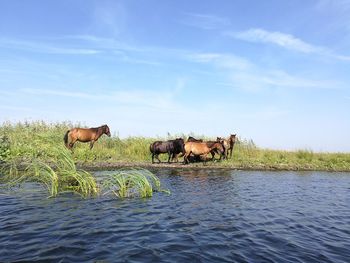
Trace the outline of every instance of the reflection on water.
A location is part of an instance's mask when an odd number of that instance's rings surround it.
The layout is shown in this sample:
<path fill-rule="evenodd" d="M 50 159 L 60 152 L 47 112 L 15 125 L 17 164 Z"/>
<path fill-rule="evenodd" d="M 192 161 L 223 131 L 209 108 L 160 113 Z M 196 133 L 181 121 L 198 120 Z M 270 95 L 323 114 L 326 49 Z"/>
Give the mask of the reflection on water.
<path fill-rule="evenodd" d="M 151 199 L 133 199 L 117 200 L 110 197 L 103 197 L 84 200 L 74 195 L 63 195 L 53 199 L 47 199 L 45 191 L 32 183 L 17 191 L 0 190 L 0 261 L 30 261 L 71 262 L 94 261 L 114 262 L 118 261 L 167 262 L 334 262 L 347 262 L 350 257 L 349 247 L 350 241 L 350 173 L 340 173 L 248 172 L 223 170 L 186 170 L 164 169 L 155 171 L 159 177 L 163 186 L 171 191 L 171 195 L 156 193 Z M 97 176 L 108 176 L 109 172 L 99 172 Z"/>

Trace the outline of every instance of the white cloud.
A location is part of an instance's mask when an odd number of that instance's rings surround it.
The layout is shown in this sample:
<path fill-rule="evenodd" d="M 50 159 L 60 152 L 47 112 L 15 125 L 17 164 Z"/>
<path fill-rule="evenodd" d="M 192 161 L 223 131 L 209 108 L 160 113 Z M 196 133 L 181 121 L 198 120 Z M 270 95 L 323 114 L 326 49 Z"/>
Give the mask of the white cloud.
<path fill-rule="evenodd" d="M 143 107 L 156 108 L 166 110 L 170 110 L 178 106 L 175 102 L 176 94 L 182 90 L 185 84 L 184 79 L 178 79 L 177 83 L 172 91 L 129 90 L 119 90 L 101 93 L 83 92 L 77 92 L 65 90 L 42 89 L 24 88 L 19 91 L 26 94 L 30 94 L 40 96 L 57 96 L 71 98 L 75 98 L 99 101 L 104 101 L 115 102 L 121 104 L 133 106 L 139 106 Z"/>
<path fill-rule="evenodd" d="M 220 67 L 224 68 L 241 69 L 241 70 L 246 69 L 252 66 L 252 65 L 247 59 L 230 54 L 210 53 L 196 53 L 192 54 L 189 54 L 187 58 L 191 61 L 201 63 L 212 63 Z"/>
<path fill-rule="evenodd" d="M 290 34 L 283 33 L 279 32 L 273 32 L 258 28 L 253 28 L 248 30 L 239 32 L 225 31 L 227 32 L 222 33 L 227 36 L 246 41 L 260 43 L 264 43 L 276 45 L 286 49 L 309 54 L 314 53 L 322 56 L 334 58 L 340 60 L 346 61 L 350 61 L 350 56 L 346 56 L 337 54 L 328 48 L 311 44 L 304 41 Z"/>
<path fill-rule="evenodd" d="M 307 43 L 297 38 L 292 35 L 279 32 L 272 32 L 257 28 L 253 28 L 246 31 L 238 32 L 227 32 L 223 34 L 239 39 L 252 42 L 256 42 L 269 43 L 277 45 L 281 47 L 306 53 L 322 52 L 325 50 L 321 47 L 318 47 Z"/>
<path fill-rule="evenodd" d="M 339 83 L 332 81 L 317 79 L 313 79 L 292 75 L 282 70 L 267 69 L 254 64 L 248 60 L 231 54 L 209 53 L 196 53 L 189 56 L 188 57 L 192 62 L 208 64 L 223 70 L 226 75 L 228 82 L 220 83 L 220 85 L 230 86 L 234 88 L 252 91 L 257 91 L 271 87 L 296 88 L 321 88 L 326 89 L 339 87 Z"/>
<path fill-rule="evenodd" d="M 19 40 L 8 39 L 4 38 L 0 38 L 0 46 L 4 48 L 24 50 L 33 52 L 42 53 L 56 54 L 79 55 L 94 55 L 100 53 L 101 51 L 97 49 L 87 48 L 64 47 L 62 46 L 59 47 L 53 44 L 44 43 L 40 42 L 29 41 Z"/>
<path fill-rule="evenodd" d="M 28 107 L 13 106 L 5 105 L 0 105 L 1 110 L 2 109 L 14 111 L 22 111 L 26 112 L 28 111 L 32 111 L 32 109 Z"/>
<path fill-rule="evenodd" d="M 215 15 L 209 14 L 189 13 L 184 13 L 185 16 L 182 22 L 184 24 L 208 30 L 213 29 L 221 29 L 230 25 L 231 24 L 229 19 L 224 17 L 220 17 Z"/>

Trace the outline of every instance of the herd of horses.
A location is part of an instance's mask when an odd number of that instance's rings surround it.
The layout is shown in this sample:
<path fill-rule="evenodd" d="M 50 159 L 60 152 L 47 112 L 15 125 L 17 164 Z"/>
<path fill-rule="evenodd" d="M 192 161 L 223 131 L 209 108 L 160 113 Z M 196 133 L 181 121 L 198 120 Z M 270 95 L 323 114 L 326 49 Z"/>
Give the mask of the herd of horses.
<path fill-rule="evenodd" d="M 236 134 L 232 134 L 227 138 L 217 137 L 216 141 L 204 141 L 190 136 L 186 141 L 182 138 L 177 138 L 173 140 L 161 141 L 155 141 L 150 146 L 150 151 L 153 164 L 155 157 L 160 164 L 159 154 L 168 154 L 168 163 L 175 160 L 178 163 L 178 157 L 183 157 L 185 165 L 190 162 L 202 161 L 207 162 L 207 154 L 211 153 L 211 160 L 215 160 L 215 154 L 219 155 L 219 160 L 223 159 L 232 158 L 233 148 L 236 141 Z M 111 135 L 109 127 L 107 125 L 103 125 L 95 128 L 74 128 L 67 131 L 64 136 L 64 140 L 65 146 L 72 151 L 74 145 L 77 141 L 82 142 L 90 142 L 90 149 L 92 149 L 96 141 L 105 133 L 109 138 Z"/>

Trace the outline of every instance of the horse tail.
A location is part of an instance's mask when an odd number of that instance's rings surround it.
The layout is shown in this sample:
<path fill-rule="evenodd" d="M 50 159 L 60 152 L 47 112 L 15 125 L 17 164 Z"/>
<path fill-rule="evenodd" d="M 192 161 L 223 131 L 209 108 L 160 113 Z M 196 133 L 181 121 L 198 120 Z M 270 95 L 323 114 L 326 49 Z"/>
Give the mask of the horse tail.
<path fill-rule="evenodd" d="M 154 146 L 153 148 L 154 143 L 151 143 L 150 146 L 150 151 L 153 155 L 154 151 Z"/>
<path fill-rule="evenodd" d="M 69 129 L 65 134 L 63 139 L 64 139 L 65 146 L 68 148 L 68 135 L 70 131 Z"/>

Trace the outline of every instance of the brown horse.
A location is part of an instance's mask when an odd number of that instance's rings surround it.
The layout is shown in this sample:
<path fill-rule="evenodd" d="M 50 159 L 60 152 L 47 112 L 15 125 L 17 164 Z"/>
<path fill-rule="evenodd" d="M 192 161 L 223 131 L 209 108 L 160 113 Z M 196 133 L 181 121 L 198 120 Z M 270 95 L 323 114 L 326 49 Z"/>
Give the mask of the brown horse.
<path fill-rule="evenodd" d="M 210 147 L 212 146 L 216 143 L 221 143 L 224 147 L 224 140 L 218 136 L 216 141 L 204 141 L 201 139 L 197 139 L 191 136 L 188 137 L 187 142 L 205 142 L 209 148 Z M 211 152 L 212 157 L 211 160 L 214 160 L 215 156 L 215 153 L 219 154 L 220 158 L 220 161 L 223 155 L 225 159 L 225 157 L 224 152 L 221 152 L 216 149 L 213 149 Z M 195 156 L 195 160 L 198 161 L 200 161 L 200 156 Z M 225 150 L 225 147 L 224 148 Z"/>
<path fill-rule="evenodd" d="M 229 152 L 230 154 L 230 158 L 232 158 L 233 148 L 236 141 L 236 134 L 231 134 L 227 139 L 223 139 L 218 137 L 218 141 L 219 139 L 223 141 L 223 143 L 225 150 L 225 157 L 227 160 Z"/>
<path fill-rule="evenodd" d="M 227 155 L 229 150 L 230 152 L 230 158 L 232 158 L 233 148 L 236 141 L 236 134 L 231 134 L 228 139 L 229 145 L 229 149 L 228 147 L 227 153 Z"/>
<path fill-rule="evenodd" d="M 204 159 L 206 163 L 207 155 L 207 154 L 213 151 L 217 151 L 221 153 L 223 153 L 224 149 L 221 143 L 217 142 L 210 146 L 205 142 L 186 142 L 184 147 L 185 149 L 184 162 L 186 165 L 189 161 L 188 158 L 192 153 L 192 155 L 197 156 L 204 155 L 205 158 Z"/>
<path fill-rule="evenodd" d="M 90 142 L 90 149 L 92 149 L 95 141 L 96 141 L 104 134 L 105 134 L 109 137 L 111 136 L 109 127 L 106 125 L 104 125 L 99 127 L 93 128 L 75 128 L 68 130 L 64 136 L 64 141 L 65 145 L 68 149 L 72 149 L 76 141 L 83 142 Z"/>

